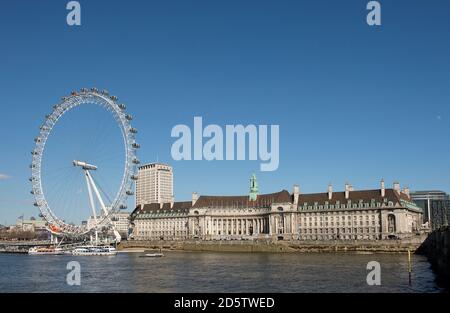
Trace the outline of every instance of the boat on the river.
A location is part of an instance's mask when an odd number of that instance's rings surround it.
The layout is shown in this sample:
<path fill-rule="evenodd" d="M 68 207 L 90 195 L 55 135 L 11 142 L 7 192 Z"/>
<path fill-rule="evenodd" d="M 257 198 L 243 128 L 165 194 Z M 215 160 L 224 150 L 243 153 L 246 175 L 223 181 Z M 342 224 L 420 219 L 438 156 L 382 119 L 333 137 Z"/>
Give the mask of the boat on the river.
<path fill-rule="evenodd" d="M 148 253 L 144 255 L 139 256 L 142 257 L 162 257 L 165 255 L 162 253 Z"/>
<path fill-rule="evenodd" d="M 117 254 L 117 250 L 113 247 L 107 246 L 81 246 L 76 248 L 72 251 L 72 255 L 83 256 L 112 256 Z"/>
<path fill-rule="evenodd" d="M 64 253 L 63 249 L 56 247 L 33 247 L 28 250 L 28 254 L 31 255 L 60 255 L 64 254 Z"/>

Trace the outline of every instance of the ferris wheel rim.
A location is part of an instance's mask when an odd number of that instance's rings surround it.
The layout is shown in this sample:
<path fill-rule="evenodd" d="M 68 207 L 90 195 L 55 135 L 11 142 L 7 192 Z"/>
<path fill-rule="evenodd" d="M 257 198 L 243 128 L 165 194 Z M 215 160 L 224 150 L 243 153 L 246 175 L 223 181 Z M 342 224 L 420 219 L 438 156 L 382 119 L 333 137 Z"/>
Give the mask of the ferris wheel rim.
<path fill-rule="evenodd" d="M 102 228 L 110 222 L 110 217 L 113 212 L 117 212 L 127 207 L 125 203 L 128 196 L 133 194 L 133 183 L 137 178 L 136 172 L 139 161 L 136 155 L 136 150 L 140 147 L 137 143 L 135 137 L 137 130 L 131 126 L 132 115 L 126 113 L 126 106 L 118 102 L 118 98 L 114 96 L 110 96 L 106 90 L 100 91 L 95 88 L 88 89 L 83 87 L 79 92 L 72 92 L 70 96 L 61 98 L 61 102 L 53 106 L 52 112 L 46 115 L 44 122 L 40 127 L 39 135 L 35 139 L 35 147 L 32 151 L 31 175 L 30 180 L 32 184 L 32 193 L 35 199 L 34 205 L 39 208 L 42 216 L 48 223 L 48 229 L 53 233 L 60 233 L 66 235 L 82 235 L 88 233 L 92 230 Z M 61 117 L 74 108 L 89 103 L 105 107 L 114 117 L 121 131 L 125 150 L 125 160 L 123 174 L 120 186 L 108 210 L 108 214 L 104 216 L 91 227 L 87 225 L 74 225 L 68 224 L 57 216 L 53 211 L 47 201 L 42 186 L 42 158 L 44 153 L 47 140 L 58 121 Z"/>

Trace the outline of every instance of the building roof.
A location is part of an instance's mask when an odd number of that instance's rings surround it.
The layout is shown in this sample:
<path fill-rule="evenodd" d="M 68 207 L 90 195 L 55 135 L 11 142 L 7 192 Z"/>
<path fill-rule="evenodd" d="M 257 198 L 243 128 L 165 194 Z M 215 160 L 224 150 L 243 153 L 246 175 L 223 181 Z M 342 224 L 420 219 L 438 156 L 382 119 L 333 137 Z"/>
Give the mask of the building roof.
<path fill-rule="evenodd" d="M 186 201 L 182 202 L 174 202 L 172 207 L 170 203 L 166 203 L 162 204 L 162 206 L 158 203 L 145 204 L 139 212 L 140 213 L 150 213 L 160 211 L 158 212 L 171 211 L 179 211 L 177 210 L 189 212 L 188 211 L 192 206 L 192 202 L 190 201 Z"/>
<path fill-rule="evenodd" d="M 286 190 L 283 190 L 275 193 L 257 195 L 257 201 L 251 201 L 248 195 L 240 196 L 200 196 L 192 207 L 192 201 L 174 202 L 171 207 L 171 203 L 165 203 L 161 205 L 158 203 L 147 204 L 142 207 L 138 205 L 131 215 L 132 218 L 139 214 L 154 213 L 171 213 L 176 212 L 185 213 L 189 213 L 189 209 L 194 208 L 223 207 L 223 208 L 254 207 L 269 207 L 274 203 L 294 203 L 293 195 Z M 409 196 L 402 192 L 398 192 L 393 189 L 385 189 L 385 194 L 383 198 L 380 189 L 375 189 L 371 190 L 357 190 L 349 191 L 349 198 L 345 199 L 345 191 L 333 192 L 331 200 L 328 199 L 328 192 L 307 194 L 299 194 L 298 205 L 303 206 L 306 202 L 306 206 L 325 205 L 326 201 L 330 205 L 334 205 L 338 202 L 345 205 L 349 200 L 353 203 L 357 203 L 361 202 L 366 203 L 377 202 L 375 203 L 391 202 L 395 205 L 399 205 L 408 209 L 422 211 L 419 207 L 414 204 Z"/>
<path fill-rule="evenodd" d="M 411 192 L 411 195 L 424 195 L 433 194 L 446 195 L 446 192 L 439 190 L 423 190 L 421 191 L 415 191 Z"/>
<path fill-rule="evenodd" d="M 225 207 L 229 208 L 243 206 L 241 205 L 260 207 L 265 206 L 269 206 L 273 203 L 288 203 L 292 202 L 292 197 L 287 190 L 283 190 L 276 193 L 258 195 L 256 201 L 251 201 L 248 195 L 240 196 L 200 196 L 193 207 L 198 208 L 216 206 Z"/>
<path fill-rule="evenodd" d="M 336 204 L 337 201 L 342 204 L 347 202 L 349 200 L 352 202 L 358 202 L 361 200 L 364 202 L 371 202 L 373 198 L 376 202 L 382 202 L 383 200 L 380 189 L 376 189 L 372 190 L 363 190 L 349 191 L 349 199 L 345 199 L 345 192 L 333 192 L 331 201 L 328 198 L 328 192 L 323 193 L 305 194 L 300 194 L 298 202 L 302 206 L 305 202 L 311 205 L 315 203 L 322 204 L 326 202 L 330 204 Z M 385 189 L 385 198 L 387 198 L 387 201 L 398 202 L 401 200 L 410 201 L 409 197 L 403 193 L 399 193 L 392 189 Z"/>
<path fill-rule="evenodd" d="M 164 166 L 172 168 L 172 166 L 168 164 L 164 163 L 154 162 L 149 163 L 141 164 L 139 167 L 139 169 L 144 168 L 154 167 L 159 166 Z"/>

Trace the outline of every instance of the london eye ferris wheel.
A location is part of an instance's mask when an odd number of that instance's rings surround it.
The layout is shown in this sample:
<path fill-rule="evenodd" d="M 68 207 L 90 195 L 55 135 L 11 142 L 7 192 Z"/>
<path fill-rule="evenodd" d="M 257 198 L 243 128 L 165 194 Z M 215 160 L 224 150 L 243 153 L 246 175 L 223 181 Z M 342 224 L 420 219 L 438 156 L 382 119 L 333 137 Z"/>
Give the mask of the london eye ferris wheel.
<path fill-rule="evenodd" d="M 135 151 L 140 147 L 135 138 L 137 130 L 131 126 L 132 116 L 126 112 L 126 106 L 118 101 L 117 97 L 109 95 L 108 91 L 104 90 L 82 88 L 79 92 L 72 92 L 70 96 L 61 98 L 61 102 L 53 106 L 52 112 L 46 116 L 35 139 L 35 146 L 32 152 L 31 175 L 32 193 L 35 200 L 34 205 L 39 208 L 41 215 L 47 222 L 47 227 L 54 235 L 79 236 L 110 226 L 112 213 L 127 209 L 127 197 L 133 195 L 133 186 L 137 176 L 137 166 L 139 162 Z M 91 111 L 74 112 L 80 107 L 90 107 Z M 59 123 L 66 124 L 70 128 L 58 127 Z M 74 121 L 70 120 L 78 116 L 80 120 Z M 53 147 L 46 148 L 53 141 Z M 102 146 L 110 149 L 102 150 Z M 115 176 L 111 176 L 111 172 L 115 172 Z M 92 106 L 98 109 L 92 111 Z M 62 133 L 59 139 L 57 133 Z"/>

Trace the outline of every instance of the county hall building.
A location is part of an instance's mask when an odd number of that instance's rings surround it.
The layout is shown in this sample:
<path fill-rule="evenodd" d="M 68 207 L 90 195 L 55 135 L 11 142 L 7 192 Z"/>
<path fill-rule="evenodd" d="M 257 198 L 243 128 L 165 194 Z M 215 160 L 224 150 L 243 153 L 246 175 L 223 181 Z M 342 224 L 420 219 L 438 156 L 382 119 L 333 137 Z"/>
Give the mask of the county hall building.
<path fill-rule="evenodd" d="M 269 194 L 258 194 L 257 178 L 253 175 L 250 180 L 250 193 L 242 196 L 206 196 L 193 193 L 191 201 L 162 203 L 139 203 L 131 215 L 132 234 L 130 239 L 139 240 L 183 240 L 190 239 L 213 240 L 271 239 L 280 240 L 368 240 L 403 238 L 413 236 L 418 232 L 422 224 L 422 210 L 411 201 L 408 187 L 401 190 L 399 183 L 394 183 L 392 188 L 385 188 L 385 182 L 381 181 L 378 189 L 366 190 L 355 190 L 347 183 L 343 192 L 334 192 L 332 186 L 328 186 L 327 192 L 310 194 L 302 194 L 298 186 L 294 186 L 292 194 L 285 190 Z"/>

